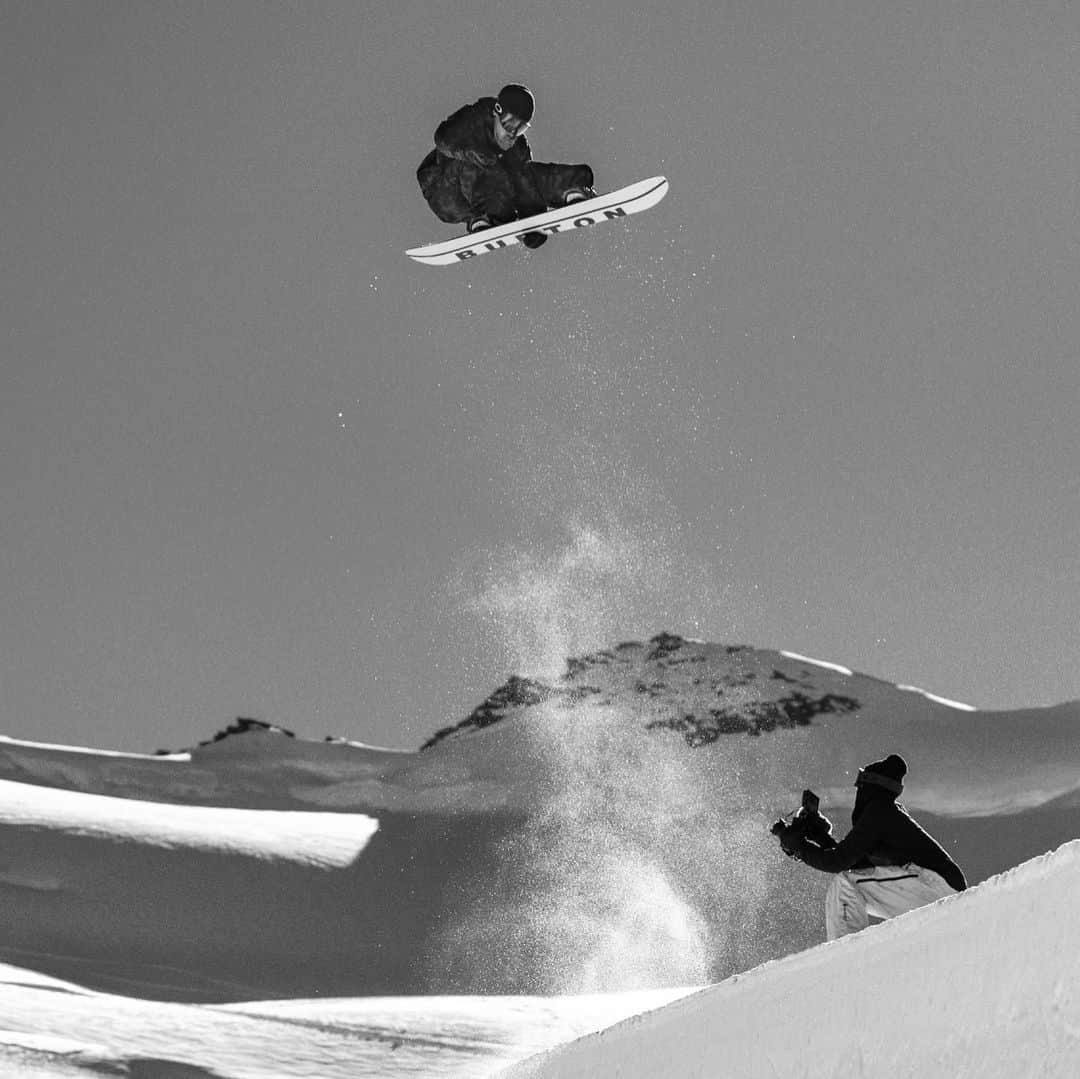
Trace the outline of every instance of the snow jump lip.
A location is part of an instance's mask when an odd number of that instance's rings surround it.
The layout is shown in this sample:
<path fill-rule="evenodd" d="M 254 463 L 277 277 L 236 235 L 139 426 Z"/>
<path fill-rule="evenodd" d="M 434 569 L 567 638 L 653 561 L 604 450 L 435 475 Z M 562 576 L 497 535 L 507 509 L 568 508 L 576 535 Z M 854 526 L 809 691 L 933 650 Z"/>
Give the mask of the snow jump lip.
<path fill-rule="evenodd" d="M 657 176 L 596 197 L 467 236 L 459 236 L 447 241 L 407 250 L 406 254 L 418 262 L 428 265 L 447 265 L 519 243 L 522 236 L 532 231 L 553 235 L 641 212 L 655 205 L 666 196 L 669 186 L 666 177 Z"/>

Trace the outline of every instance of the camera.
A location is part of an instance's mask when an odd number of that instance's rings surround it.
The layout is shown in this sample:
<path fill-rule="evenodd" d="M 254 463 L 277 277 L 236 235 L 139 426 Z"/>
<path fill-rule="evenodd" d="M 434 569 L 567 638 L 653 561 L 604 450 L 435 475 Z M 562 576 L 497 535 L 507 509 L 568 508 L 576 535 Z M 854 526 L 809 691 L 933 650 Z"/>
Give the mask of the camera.
<path fill-rule="evenodd" d="M 803 791 L 801 805 L 796 811 L 775 821 L 770 830 L 773 835 L 780 836 L 793 830 L 796 834 L 817 844 L 831 846 L 831 837 L 832 825 L 828 818 L 821 814 L 819 809 L 820 801 L 817 795 L 809 789 Z"/>

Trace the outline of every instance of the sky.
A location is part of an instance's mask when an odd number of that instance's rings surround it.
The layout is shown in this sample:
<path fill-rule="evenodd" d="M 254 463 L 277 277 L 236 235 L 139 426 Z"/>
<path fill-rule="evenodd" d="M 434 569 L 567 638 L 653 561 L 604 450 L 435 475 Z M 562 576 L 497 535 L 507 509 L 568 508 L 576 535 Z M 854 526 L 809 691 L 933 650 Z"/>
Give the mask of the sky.
<path fill-rule="evenodd" d="M 990 709 L 1079 699 L 1080 315 L 1076 301 L 1078 14 L 1069 3 L 837 0 L 644 3 L 344 3 L 5 0 L 0 55 L 0 333 L 0 731 L 15 737 L 138 751 L 189 745 L 243 714 L 319 737 L 327 734 L 407 749 L 464 715 L 512 672 L 554 673 L 566 655 L 668 630 L 715 640 L 794 650 Z M 537 159 L 591 163 L 601 191 L 661 173 L 672 182 L 667 200 L 634 220 L 440 270 L 411 263 L 404 249 L 453 235 L 424 205 L 413 176 L 444 116 L 511 80 L 529 84 L 538 102 L 530 139 Z"/>

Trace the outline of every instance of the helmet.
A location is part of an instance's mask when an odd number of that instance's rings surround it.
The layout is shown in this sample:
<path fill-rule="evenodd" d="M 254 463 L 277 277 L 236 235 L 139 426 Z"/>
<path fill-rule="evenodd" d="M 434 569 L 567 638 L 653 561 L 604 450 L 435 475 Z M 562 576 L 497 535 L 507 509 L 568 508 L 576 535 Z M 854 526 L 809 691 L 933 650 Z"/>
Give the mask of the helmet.
<path fill-rule="evenodd" d="M 500 90 L 497 100 L 500 110 L 510 113 L 524 121 L 531 121 L 535 105 L 534 97 L 527 87 L 517 84 L 508 84 Z"/>

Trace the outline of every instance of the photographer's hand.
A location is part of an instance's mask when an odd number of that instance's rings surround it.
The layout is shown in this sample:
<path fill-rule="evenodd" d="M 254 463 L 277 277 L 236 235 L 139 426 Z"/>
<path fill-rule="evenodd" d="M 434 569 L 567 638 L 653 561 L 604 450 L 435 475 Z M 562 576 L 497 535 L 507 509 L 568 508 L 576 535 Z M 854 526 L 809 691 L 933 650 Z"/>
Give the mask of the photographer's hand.
<path fill-rule="evenodd" d="M 804 842 L 804 838 L 798 826 L 792 825 L 777 832 L 778 839 L 782 848 L 788 856 L 799 858 Z"/>

